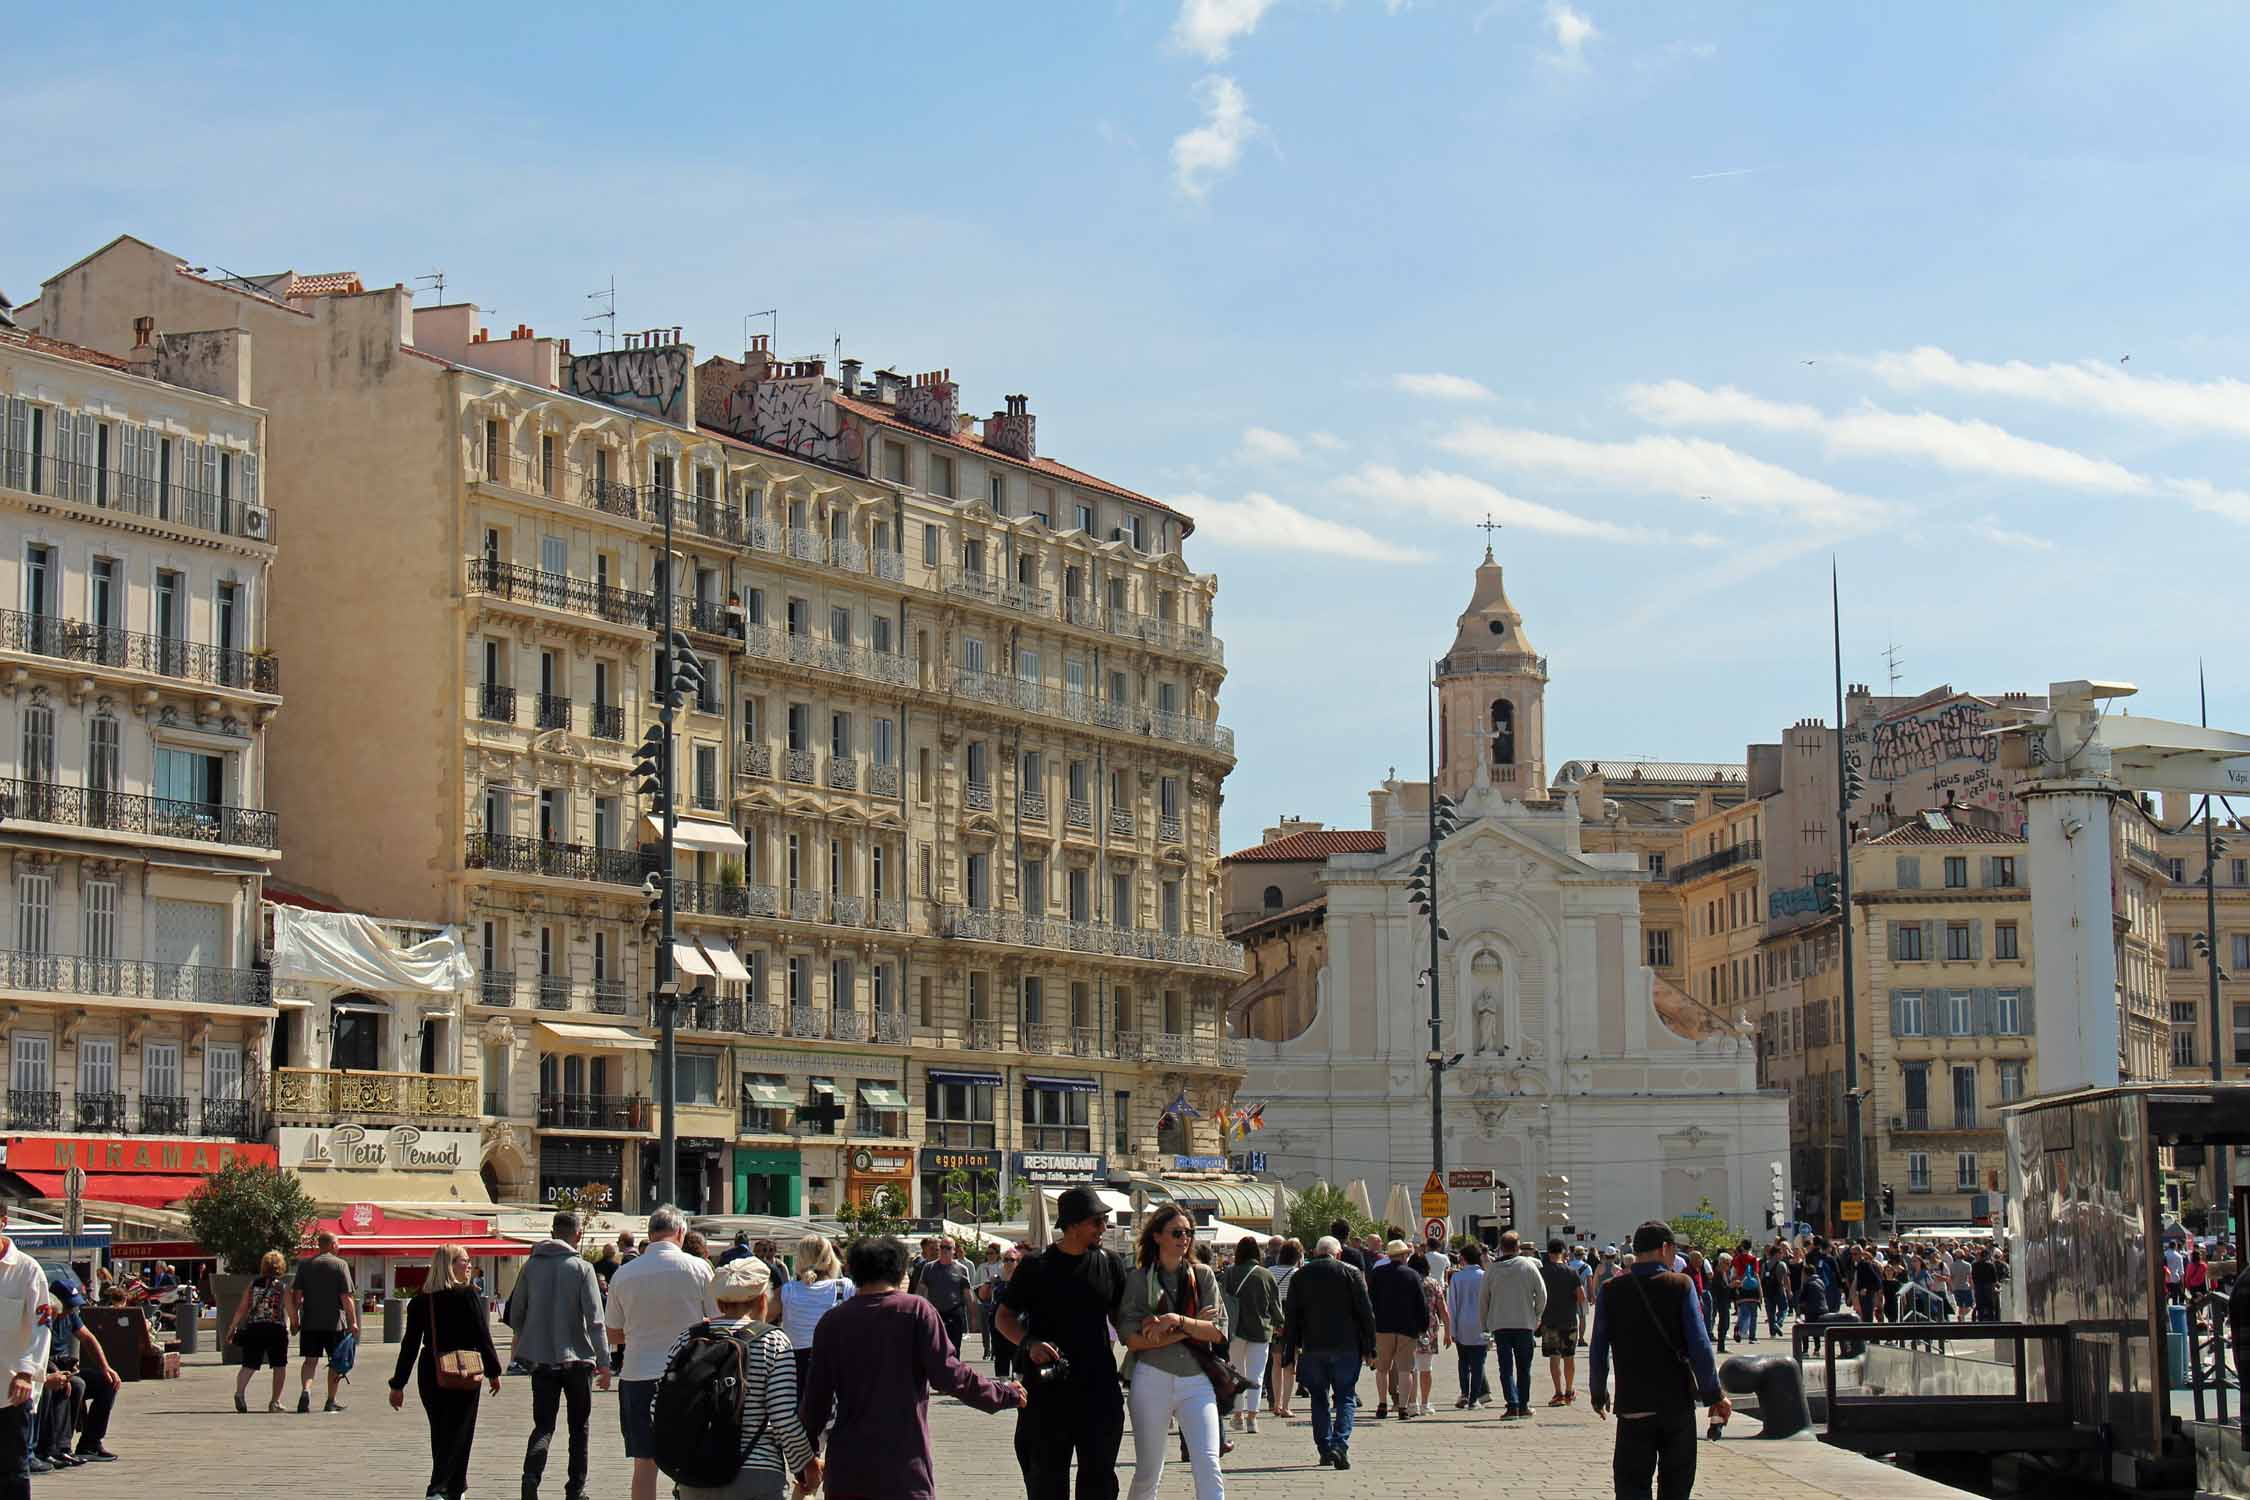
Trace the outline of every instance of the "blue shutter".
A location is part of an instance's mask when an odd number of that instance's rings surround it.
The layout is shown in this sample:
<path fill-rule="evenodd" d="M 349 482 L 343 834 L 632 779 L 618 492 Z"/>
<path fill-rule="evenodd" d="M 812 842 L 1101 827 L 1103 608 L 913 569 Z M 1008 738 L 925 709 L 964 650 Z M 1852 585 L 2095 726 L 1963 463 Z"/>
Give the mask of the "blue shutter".
<path fill-rule="evenodd" d="M 2034 990 L 2026 985 L 2018 990 L 2018 1023 L 2020 1034 L 2031 1037 L 2035 1032 Z"/>
<path fill-rule="evenodd" d="M 1903 1029 L 1903 1007 L 1900 990 L 1893 989 L 1889 992 L 1890 1012 L 1890 1028 L 1894 1037 L 1908 1034 Z"/>

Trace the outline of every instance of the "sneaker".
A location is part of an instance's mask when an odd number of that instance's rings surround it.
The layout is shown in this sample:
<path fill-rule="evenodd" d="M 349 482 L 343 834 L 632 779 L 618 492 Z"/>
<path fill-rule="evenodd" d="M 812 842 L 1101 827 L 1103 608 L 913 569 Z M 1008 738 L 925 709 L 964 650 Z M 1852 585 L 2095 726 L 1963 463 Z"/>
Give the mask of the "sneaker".
<path fill-rule="evenodd" d="M 311 1410 L 309 1391 L 300 1392 L 300 1397 L 295 1409 L 298 1414 L 308 1414 Z"/>
<path fill-rule="evenodd" d="M 1245 1430 L 1250 1434 L 1254 1435 L 1258 1433 L 1257 1419 L 1255 1415 L 1248 1416 Z"/>
<path fill-rule="evenodd" d="M 1456 1398 L 1454 1405 L 1454 1409 L 1459 1410 L 1465 1410 L 1470 1408 L 1472 1404 L 1470 1400 L 1466 1397 Z"/>
<path fill-rule="evenodd" d="M 1328 1450 L 1322 1449 L 1317 1451 L 1316 1462 L 1318 1466 L 1327 1467 L 1332 1465 L 1334 1460 L 1334 1454 Z"/>
<path fill-rule="evenodd" d="M 323 1413 L 343 1413 L 348 1409 L 344 1404 L 331 1400 L 324 1404 L 322 1409 Z"/>
<path fill-rule="evenodd" d="M 1347 1454 L 1340 1450 L 1333 1455 L 1332 1466 L 1339 1471 L 1349 1470 L 1351 1466 Z"/>

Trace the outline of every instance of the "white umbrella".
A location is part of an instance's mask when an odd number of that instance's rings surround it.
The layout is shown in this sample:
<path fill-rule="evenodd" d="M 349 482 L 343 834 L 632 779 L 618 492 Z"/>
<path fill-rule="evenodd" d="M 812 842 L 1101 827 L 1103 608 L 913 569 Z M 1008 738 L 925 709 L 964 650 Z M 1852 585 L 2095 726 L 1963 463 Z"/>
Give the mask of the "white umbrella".
<path fill-rule="evenodd" d="M 1387 1226 L 1410 1227 L 1416 1222 L 1415 1211 L 1416 1204 L 1403 1185 L 1395 1184 L 1391 1188 L 1385 1204 L 1385 1220 Z"/>
<path fill-rule="evenodd" d="M 1292 1197 L 1286 1185 L 1277 1179 L 1273 1184 L 1273 1209 L 1269 1226 L 1274 1234 L 1287 1237 L 1291 1232 Z"/>
<path fill-rule="evenodd" d="M 1346 1190 L 1346 1197 L 1367 1217 L 1373 1219 L 1373 1208 L 1367 1185 L 1364 1179 L 1355 1179 Z"/>
<path fill-rule="evenodd" d="M 1046 1193 L 1035 1187 L 1029 1196 L 1027 1241 L 1033 1248 L 1045 1248 L 1051 1241 L 1050 1219 Z"/>

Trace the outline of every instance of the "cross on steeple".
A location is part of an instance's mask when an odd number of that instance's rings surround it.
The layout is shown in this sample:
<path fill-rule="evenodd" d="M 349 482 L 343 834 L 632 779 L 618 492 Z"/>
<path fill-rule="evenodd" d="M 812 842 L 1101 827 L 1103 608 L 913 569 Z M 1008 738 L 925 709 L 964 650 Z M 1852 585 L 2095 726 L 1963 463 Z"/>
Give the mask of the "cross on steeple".
<path fill-rule="evenodd" d="M 1475 529 L 1484 529 L 1487 533 L 1486 562 L 1494 561 L 1492 542 L 1494 533 L 1503 528 L 1503 523 L 1496 523 L 1489 512 L 1485 523 L 1478 523 Z"/>

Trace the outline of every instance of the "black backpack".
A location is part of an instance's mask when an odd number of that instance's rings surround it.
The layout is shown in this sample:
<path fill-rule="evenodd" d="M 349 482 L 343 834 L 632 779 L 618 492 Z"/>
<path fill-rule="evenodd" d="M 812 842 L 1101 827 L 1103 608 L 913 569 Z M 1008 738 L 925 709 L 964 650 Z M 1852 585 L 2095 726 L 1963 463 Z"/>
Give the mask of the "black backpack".
<path fill-rule="evenodd" d="M 657 1382 L 653 1403 L 654 1459 L 661 1472 L 679 1484 L 701 1487 L 727 1486 L 740 1470 L 743 1455 L 763 1436 L 766 1424 L 762 1415 L 749 1445 L 742 1441 L 745 1402 L 749 1401 L 748 1370 L 750 1347 L 772 1331 L 772 1325 L 754 1321 L 739 1329 L 720 1329 L 705 1321 L 692 1327 Z"/>

